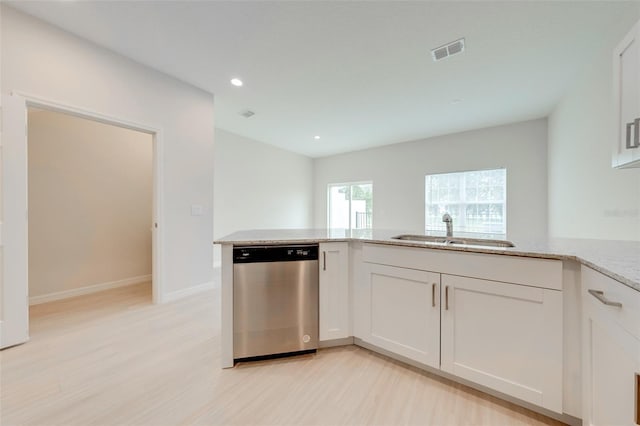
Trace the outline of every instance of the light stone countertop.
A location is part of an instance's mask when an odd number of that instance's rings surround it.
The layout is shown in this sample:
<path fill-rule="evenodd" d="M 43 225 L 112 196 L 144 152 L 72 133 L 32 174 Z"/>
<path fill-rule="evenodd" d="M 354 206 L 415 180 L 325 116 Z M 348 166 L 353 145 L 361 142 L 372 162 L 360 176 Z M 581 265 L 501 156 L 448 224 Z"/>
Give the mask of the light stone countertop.
<path fill-rule="evenodd" d="M 421 234 L 416 232 L 381 230 L 363 230 L 349 231 L 342 229 L 275 229 L 271 230 L 252 230 L 236 232 L 213 242 L 217 244 L 246 245 L 314 243 L 338 241 L 360 241 L 369 243 L 482 253 L 566 260 L 574 260 L 606 275 L 640 292 L 640 241 L 623 241 L 580 239 L 510 240 L 516 245 L 512 248 L 475 246 L 446 245 L 442 243 L 435 243 L 392 239 L 393 236 L 403 234 Z M 458 237 L 472 236 L 459 233 L 453 234 Z"/>

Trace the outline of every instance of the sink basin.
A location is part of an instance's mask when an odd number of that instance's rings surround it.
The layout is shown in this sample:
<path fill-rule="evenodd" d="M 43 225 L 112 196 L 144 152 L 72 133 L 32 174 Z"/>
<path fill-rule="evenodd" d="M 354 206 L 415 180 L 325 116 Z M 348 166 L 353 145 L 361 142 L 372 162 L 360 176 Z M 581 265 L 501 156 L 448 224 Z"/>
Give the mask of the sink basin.
<path fill-rule="evenodd" d="M 447 240 L 447 244 L 456 245 L 467 245 L 480 246 L 503 247 L 516 247 L 511 241 L 503 240 L 485 239 L 463 238 L 451 238 Z"/>
<path fill-rule="evenodd" d="M 392 239 L 404 240 L 429 242 L 438 243 L 446 243 L 447 241 L 446 237 L 429 236 L 421 235 L 403 234 L 396 236 L 392 237 Z"/>
<path fill-rule="evenodd" d="M 441 243 L 449 245 L 465 245 L 478 246 L 501 247 L 516 247 L 511 241 L 503 240 L 486 239 L 466 238 L 449 237 L 449 238 L 434 236 L 417 235 L 407 234 L 402 234 L 391 238 L 393 239 L 437 243 Z"/>

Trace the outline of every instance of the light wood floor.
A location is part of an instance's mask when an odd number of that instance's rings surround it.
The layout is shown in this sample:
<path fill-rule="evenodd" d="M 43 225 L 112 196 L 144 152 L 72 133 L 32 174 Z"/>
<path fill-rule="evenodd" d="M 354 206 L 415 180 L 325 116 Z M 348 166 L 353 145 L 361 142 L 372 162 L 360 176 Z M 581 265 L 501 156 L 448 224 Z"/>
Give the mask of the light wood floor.
<path fill-rule="evenodd" d="M 31 342 L 1 351 L 1 425 L 207 425 L 211 424 L 260 425 L 401 425 L 556 425 L 555 421 L 457 384 L 433 376 L 355 346 L 320 350 L 318 354 L 240 365 L 228 370 L 219 369 L 219 293 L 211 291 L 165 305 L 151 305 L 150 284 L 143 284 L 31 307 Z"/>

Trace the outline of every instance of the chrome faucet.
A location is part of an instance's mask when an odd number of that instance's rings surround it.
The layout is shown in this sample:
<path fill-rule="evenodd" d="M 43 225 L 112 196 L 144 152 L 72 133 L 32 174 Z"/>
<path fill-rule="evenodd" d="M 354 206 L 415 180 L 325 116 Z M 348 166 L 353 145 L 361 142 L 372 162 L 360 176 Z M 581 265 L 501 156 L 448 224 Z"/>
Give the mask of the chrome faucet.
<path fill-rule="evenodd" d="M 445 213 L 442 218 L 442 220 L 446 225 L 446 237 L 452 237 L 453 235 L 453 221 L 451 216 L 447 213 Z"/>

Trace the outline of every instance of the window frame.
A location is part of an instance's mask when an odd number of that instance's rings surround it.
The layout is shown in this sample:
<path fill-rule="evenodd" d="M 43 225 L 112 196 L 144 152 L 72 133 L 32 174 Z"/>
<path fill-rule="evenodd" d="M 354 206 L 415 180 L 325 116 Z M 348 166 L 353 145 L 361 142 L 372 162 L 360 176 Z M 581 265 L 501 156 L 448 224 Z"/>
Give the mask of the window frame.
<path fill-rule="evenodd" d="M 372 205 L 373 203 L 373 181 L 372 180 L 368 181 L 362 181 L 330 183 L 327 184 L 327 189 L 326 193 L 327 197 L 327 210 L 326 217 L 327 229 L 333 229 L 331 226 L 331 187 L 348 186 L 349 188 L 349 216 L 348 221 L 349 227 L 344 229 L 348 229 L 350 231 L 357 229 L 358 228 L 353 228 L 351 219 L 352 199 L 352 187 L 359 185 L 371 185 L 371 189 Z M 373 207 L 371 213 L 371 228 L 359 228 L 362 229 L 373 229 Z"/>
<path fill-rule="evenodd" d="M 424 225 L 425 233 L 430 233 L 442 231 L 442 228 L 430 229 L 427 226 L 427 215 L 428 211 L 427 207 L 434 203 L 428 203 L 427 190 L 427 178 L 431 176 L 474 173 L 472 172 L 504 171 L 504 186 L 503 191 L 504 195 L 502 205 L 502 213 L 504 228 L 504 232 L 486 231 L 476 231 L 462 230 L 458 227 L 459 232 L 473 234 L 478 234 L 502 236 L 506 237 L 508 226 L 507 208 L 508 198 L 508 168 L 504 166 L 479 169 L 473 169 L 432 173 L 425 174 L 424 183 Z M 493 200 L 484 201 L 480 200 L 471 202 L 467 201 L 465 195 L 465 199 L 461 197 L 459 201 L 449 203 L 459 205 L 460 213 L 463 218 L 467 217 L 461 213 L 470 205 L 485 204 L 498 204 Z M 461 183 L 460 194 L 466 194 L 466 177 Z M 464 218 L 461 223 L 466 224 Z M 460 225 L 460 221 L 457 221 L 458 225 Z M 456 223 L 454 223 L 454 232 L 455 228 Z"/>

